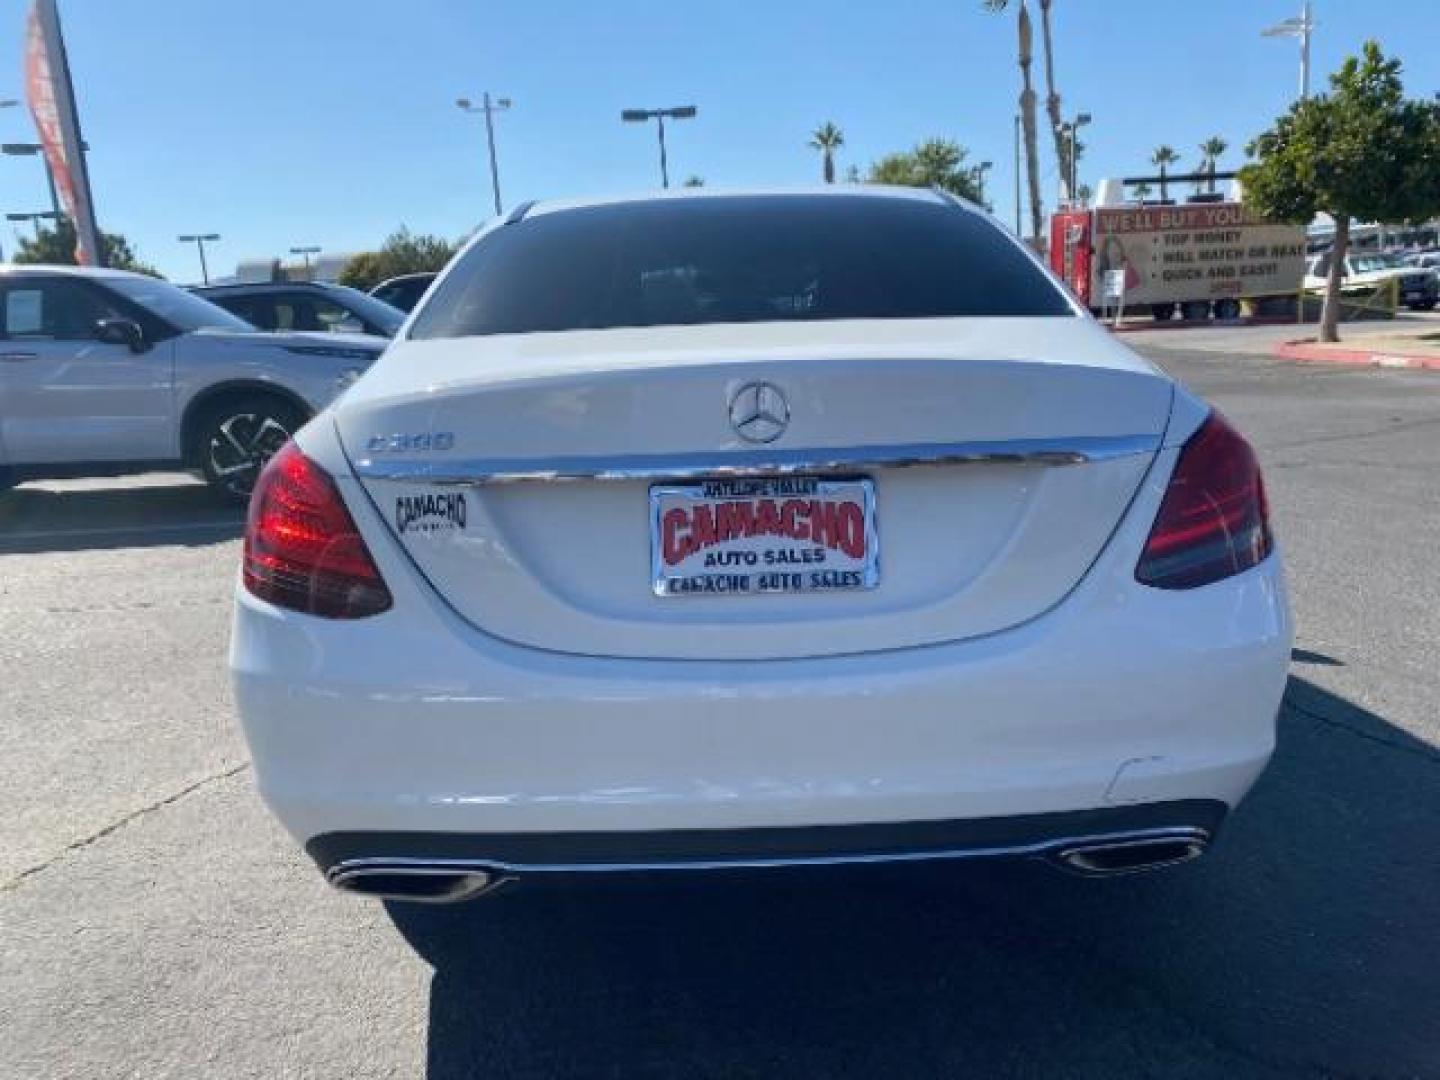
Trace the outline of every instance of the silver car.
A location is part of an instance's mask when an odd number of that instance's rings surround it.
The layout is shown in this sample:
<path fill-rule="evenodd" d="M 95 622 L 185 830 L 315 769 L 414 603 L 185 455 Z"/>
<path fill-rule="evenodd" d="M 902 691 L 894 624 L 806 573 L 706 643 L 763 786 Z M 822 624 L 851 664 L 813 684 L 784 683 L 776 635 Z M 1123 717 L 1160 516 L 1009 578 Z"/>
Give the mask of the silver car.
<path fill-rule="evenodd" d="M 367 335 L 287 333 L 263 333 L 221 308 L 163 280 L 127 272 L 89 267 L 0 266 L 0 489 L 30 478 L 114 474 L 180 465 L 200 472 L 221 496 L 234 502 L 246 499 L 262 464 L 314 413 L 325 406 L 376 359 L 386 342 Z"/>

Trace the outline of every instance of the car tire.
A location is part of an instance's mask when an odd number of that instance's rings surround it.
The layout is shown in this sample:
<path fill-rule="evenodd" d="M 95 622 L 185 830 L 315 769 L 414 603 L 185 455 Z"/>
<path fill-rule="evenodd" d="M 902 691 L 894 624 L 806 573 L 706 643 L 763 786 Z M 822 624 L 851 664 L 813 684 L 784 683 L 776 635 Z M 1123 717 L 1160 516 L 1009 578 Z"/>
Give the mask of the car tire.
<path fill-rule="evenodd" d="M 1206 301 L 1189 301 L 1181 303 L 1182 320 L 1186 322 L 1199 322 L 1208 321 L 1210 314 L 1210 304 Z"/>
<path fill-rule="evenodd" d="M 1214 316 L 1216 320 L 1223 321 L 1238 319 L 1241 314 L 1241 306 L 1239 300 L 1229 299 L 1223 299 L 1214 302 Z"/>
<path fill-rule="evenodd" d="M 1164 322 L 1172 320 L 1176 312 L 1176 305 L 1173 303 L 1159 303 L 1151 305 L 1152 319 L 1157 322 Z"/>
<path fill-rule="evenodd" d="M 1429 311 L 1435 309 L 1440 300 L 1434 299 L 1412 303 L 1407 305 L 1412 311 Z"/>
<path fill-rule="evenodd" d="M 234 504 L 246 504 L 261 469 L 305 421 L 306 417 L 294 404 L 278 396 L 259 394 L 233 398 L 207 412 L 195 430 L 192 453 L 211 489 L 224 501 Z"/>

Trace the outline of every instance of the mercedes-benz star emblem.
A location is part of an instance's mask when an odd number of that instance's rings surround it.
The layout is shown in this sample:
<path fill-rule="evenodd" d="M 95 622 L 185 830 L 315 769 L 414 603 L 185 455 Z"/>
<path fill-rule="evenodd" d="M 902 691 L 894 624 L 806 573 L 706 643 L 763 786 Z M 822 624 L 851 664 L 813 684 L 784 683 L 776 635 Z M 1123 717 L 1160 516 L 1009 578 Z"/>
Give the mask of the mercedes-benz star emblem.
<path fill-rule="evenodd" d="M 790 419 L 789 405 L 782 391 L 773 385 L 765 382 L 745 384 L 736 392 L 730 403 L 730 420 L 733 428 L 743 439 L 755 443 L 768 443 L 774 441 L 785 431 Z"/>

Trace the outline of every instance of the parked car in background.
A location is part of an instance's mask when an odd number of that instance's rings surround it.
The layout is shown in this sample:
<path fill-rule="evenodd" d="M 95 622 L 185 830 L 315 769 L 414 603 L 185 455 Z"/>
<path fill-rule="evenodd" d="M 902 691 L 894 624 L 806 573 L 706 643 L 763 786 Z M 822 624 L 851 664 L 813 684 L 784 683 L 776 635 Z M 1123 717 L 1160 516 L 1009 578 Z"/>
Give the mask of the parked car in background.
<path fill-rule="evenodd" d="M 1432 250 L 1412 253 L 1404 257 L 1404 262 L 1408 265 L 1416 268 L 1429 270 L 1433 273 L 1440 274 L 1440 250 Z"/>
<path fill-rule="evenodd" d="M 371 295 L 392 305 L 403 312 L 407 313 L 414 309 L 423 295 L 439 274 L 431 272 L 402 275 L 389 279 L 376 286 L 370 291 Z"/>
<path fill-rule="evenodd" d="M 1413 310 L 1432 310 L 1440 300 L 1440 279 L 1431 271 L 1410 266 L 1399 256 L 1381 253 L 1351 253 L 1346 254 L 1342 270 L 1343 286 L 1347 288 L 1359 286 L 1386 286 L 1395 280 L 1398 302 Z M 1331 266 L 1331 252 L 1326 252 L 1309 257 L 1303 285 L 1308 289 L 1319 289 L 1325 286 Z"/>
<path fill-rule="evenodd" d="M 281 282 L 193 287 L 192 291 L 231 312 L 260 330 L 361 333 L 392 338 L 404 319 L 404 312 L 383 301 L 356 289 L 331 283 L 315 282 Z"/>
<path fill-rule="evenodd" d="M 1290 660 L 1291 620 L 1255 451 L 1224 417 L 1095 322 L 1020 242 L 978 208 L 933 191 L 837 185 L 826 190 L 537 204 L 480 232 L 424 300 L 375 369 L 269 463 L 253 495 L 229 657 L 260 793 L 333 884 L 354 892 L 423 900 L 458 900 L 531 875 L 1001 856 L 1041 858 L 1082 874 L 1114 874 L 1181 863 L 1202 853 L 1268 762 Z"/>
<path fill-rule="evenodd" d="M 366 370 L 386 344 L 370 335 L 264 333 L 200 296 L 156 278 L 116 270 L 52 266 L 4 266 L 0 268 L 0 489 L 29 478 L 126 473 L 180 464 L 199 471 L 223 498 L 239 501 L 246 498 L 262 465 L 305 421 Z"/>

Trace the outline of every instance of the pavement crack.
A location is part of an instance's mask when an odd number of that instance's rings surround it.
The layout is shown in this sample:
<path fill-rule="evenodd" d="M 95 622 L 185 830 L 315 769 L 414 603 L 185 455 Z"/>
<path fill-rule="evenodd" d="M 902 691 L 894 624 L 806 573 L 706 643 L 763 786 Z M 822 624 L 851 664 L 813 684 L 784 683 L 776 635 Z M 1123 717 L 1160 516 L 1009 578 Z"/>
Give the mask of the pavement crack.
<path fill-rule="evenodd" d="M 234 776 L 248 768 L 251 763 L 247 760 L 203 777 L 159 799 L 132 810 L 114 821 L 91 833 L 68 843 L 49 858 L 23 869 L 0 885 L 0 894 L 14 890 L 27 880 L 41 873 L 76 851 L 83 850 L 140 818 L 171 805 L 206 787 Z"/>

